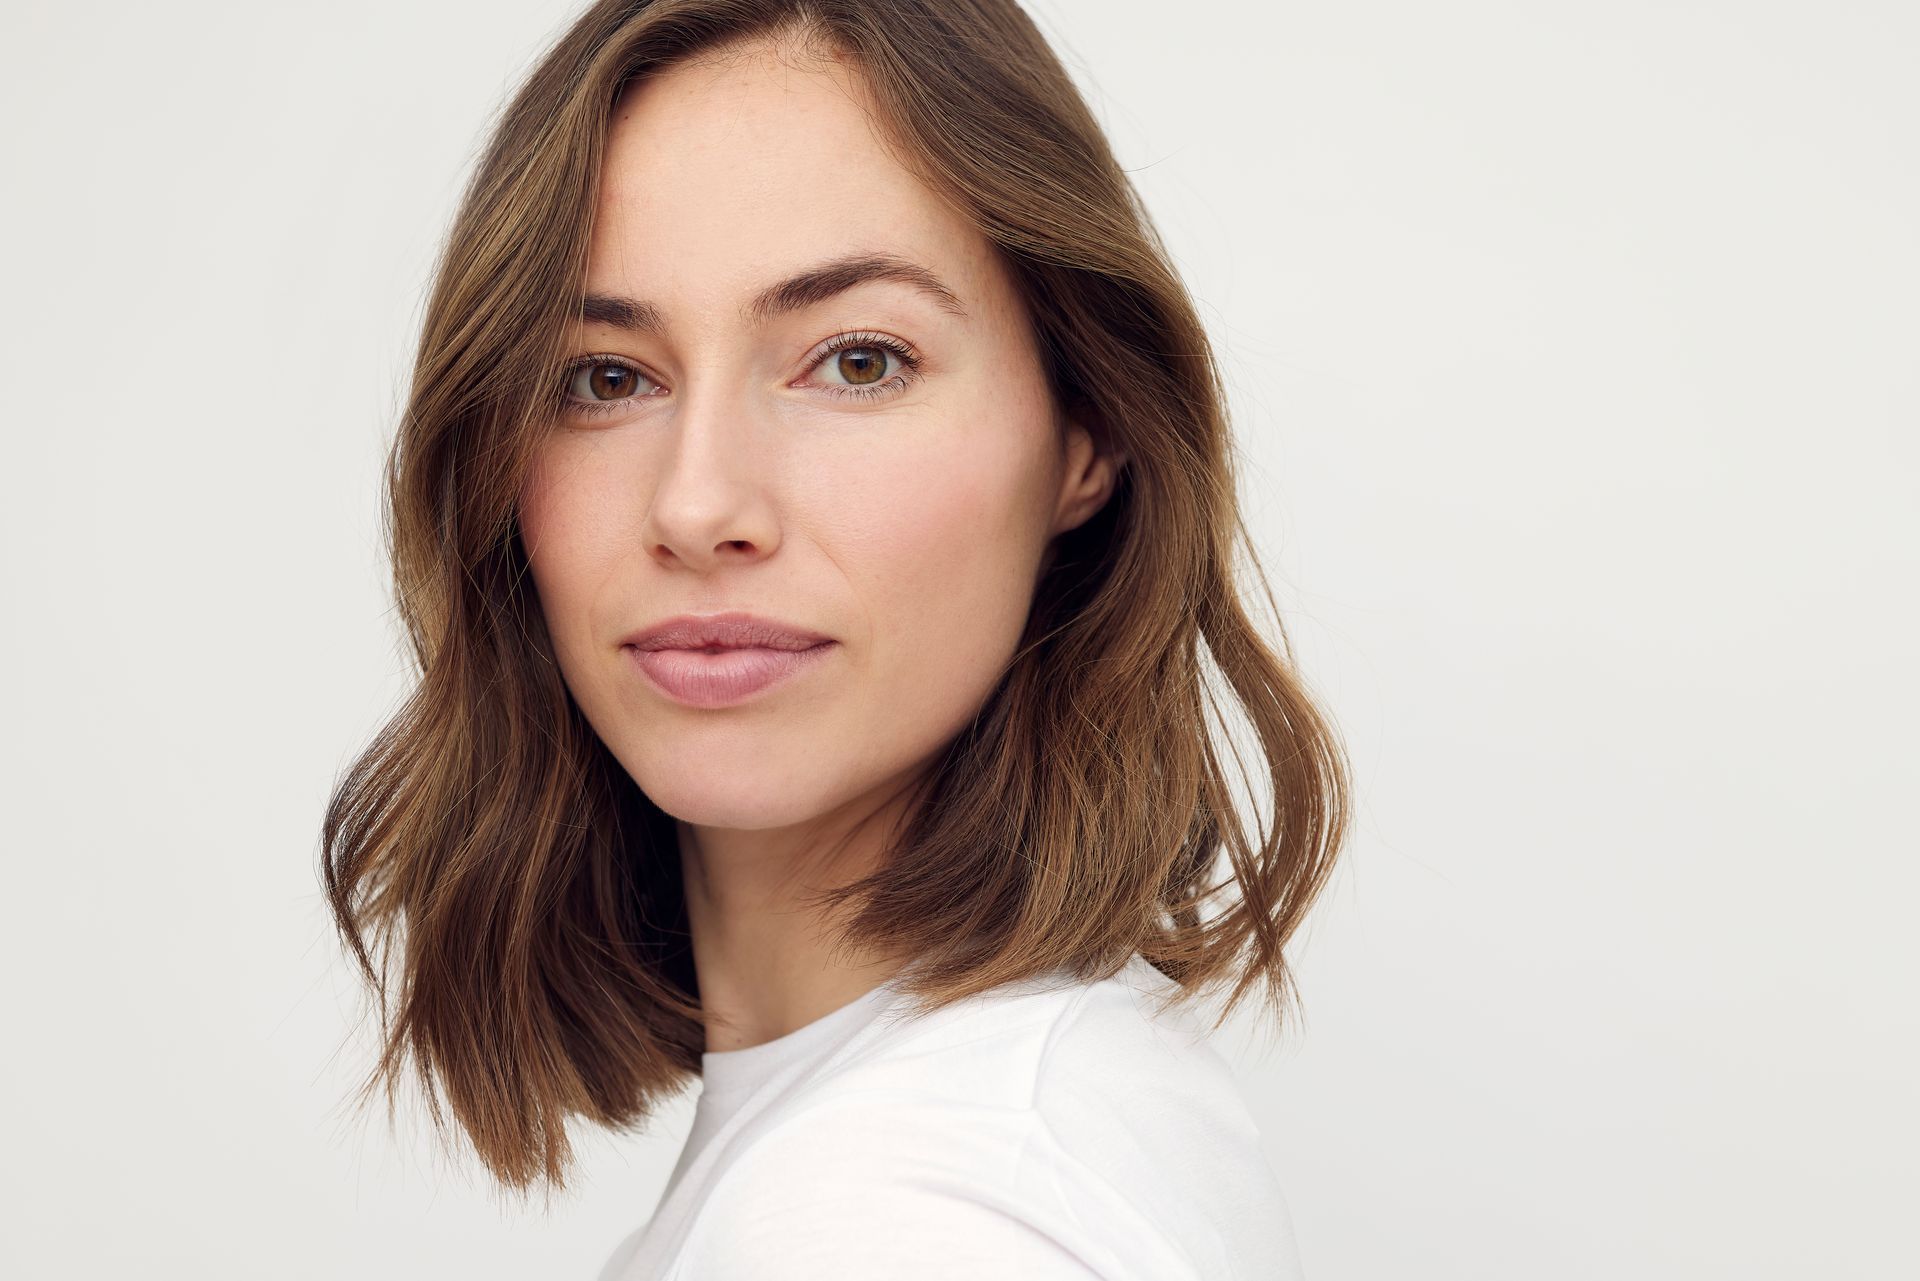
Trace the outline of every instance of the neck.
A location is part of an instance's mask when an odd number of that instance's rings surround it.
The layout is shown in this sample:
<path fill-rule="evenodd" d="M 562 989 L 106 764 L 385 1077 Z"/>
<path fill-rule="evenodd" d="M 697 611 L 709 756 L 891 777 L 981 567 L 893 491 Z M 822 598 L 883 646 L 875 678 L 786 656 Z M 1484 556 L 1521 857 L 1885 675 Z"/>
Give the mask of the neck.
<path fill-rule="evenodd" d="M 710 1053 L 748 1048 L 788 1034 L 862 996 L 898 973 L 908 959 L 834 948 L 830 921 L 808 897 L 866 876 L 880 865 L 901 812 L 897 798 L 855 822 L 820 820 L 800 828 L 748 830 L 677 825 L 689 923 L 701 1002 L 707 1014 L 706 1048 Z"/>

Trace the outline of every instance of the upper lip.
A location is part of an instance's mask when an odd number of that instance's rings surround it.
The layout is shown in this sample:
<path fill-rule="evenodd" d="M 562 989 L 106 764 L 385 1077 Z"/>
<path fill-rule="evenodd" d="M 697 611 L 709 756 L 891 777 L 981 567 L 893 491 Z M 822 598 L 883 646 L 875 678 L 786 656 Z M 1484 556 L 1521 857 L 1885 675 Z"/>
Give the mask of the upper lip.
<path fill-rule="evenodd" d="M 627 636 L 622 644 L 644 650 L 723 648 L 762 648 L 795 651 L 811 648 L 832 639 L 817 632 L 778 620 L 743 612 L 730 612 L 710 615 L 678 615 Z"/>

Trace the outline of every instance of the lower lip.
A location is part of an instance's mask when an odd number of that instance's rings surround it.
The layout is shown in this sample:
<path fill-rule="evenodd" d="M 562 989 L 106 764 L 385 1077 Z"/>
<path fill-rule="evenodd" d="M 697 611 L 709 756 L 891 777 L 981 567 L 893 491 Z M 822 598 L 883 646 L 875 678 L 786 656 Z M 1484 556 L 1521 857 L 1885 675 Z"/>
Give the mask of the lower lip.
<path fill-rule="evenodd" d="M 751 647 L 724 649 L 712 653 L 686 649 L 643 650 L 630 646 L 626 647 L 648 679 L 667 696 L 690 707 L 715 708 L 737 704 L 818 663 L 837 642 L 828 641 L 804 650 L 793 651 Z"/>

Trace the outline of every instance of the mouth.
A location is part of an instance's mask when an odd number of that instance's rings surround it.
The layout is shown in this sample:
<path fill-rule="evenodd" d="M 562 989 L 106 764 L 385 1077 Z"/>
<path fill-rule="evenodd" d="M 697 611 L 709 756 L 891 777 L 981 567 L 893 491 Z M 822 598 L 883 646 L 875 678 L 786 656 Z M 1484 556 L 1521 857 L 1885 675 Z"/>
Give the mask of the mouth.
<path fill-rule="evenodd" d="M 763 650 L 769 652 L 803 652 L 818 645 L 811 645 L 790 647 L 771 645 L 725 645 L 712 644 L 704 646 L 679 646 L 653 645 L 636 647 L 651 652 L 661 652 L 670 649 L 682 652 L 710 655 L 755 650 Z M 830 642 L 818 642 L 824 644 Z"/>
<path fill-rule="evenodd" d="M 817 666 L 838 646 L 828 639 L 796 650 L 768 646 L 710 645 L 697 648 L 669 647 L 649 649 L 630 645 L 623 648 L 653 688 L 683 706 L 699 709 L 714 709 L 738 705 Z"/>
<path fill-rule="evenodd" d="M 704 616 L 679 615 L 624 638 L 624 645 L 643 652 L 681 651 L 711 655 L 736 650 L 766 650 L 798 653 L 832 642 L 828 636 L 785 621 L 739 612 Z"/>

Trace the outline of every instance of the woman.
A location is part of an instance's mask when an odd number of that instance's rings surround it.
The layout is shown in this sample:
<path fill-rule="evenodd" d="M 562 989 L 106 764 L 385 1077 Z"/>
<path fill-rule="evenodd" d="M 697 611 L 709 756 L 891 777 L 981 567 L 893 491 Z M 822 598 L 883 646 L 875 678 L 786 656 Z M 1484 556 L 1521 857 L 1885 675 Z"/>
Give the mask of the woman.
<path fill-rule="evenodd" d="M 1244 612 L 1230 563 L 1239 526 L 1220 384 L 1194 311 L 1093 119 L 1040 35 L 1011 0 L 621 2 L 594 4 L 537 67 L 501 118 L 444 247 L 388 478 L 398 601 L 423 672 L 416 694 L 342 782 L 326 817 L 324 874 L 339 926 L 381 1002 L 388 1099 L 408 1060 L 502 1184 L 563 1183 L 570 1118 L 634 1128 L 697 1078 L 695 1122 L 659 1208 L 606 1261 L 607 1278 L 1218 1278 L 1298 1275 L 1287 1212 L 1251 1119 L 1189 998 L 1231 987 L 1227 1010 L 1256 988 L 1282 1016 L 1292 977 L 1281 952 L 1328 875 L 1346 828 L 1346 765 L 1331 728 Z M 1209 730 L 1214 666 L 1251 726 L 1274 813 L 1265 833 L 1243 830 Z"/>

